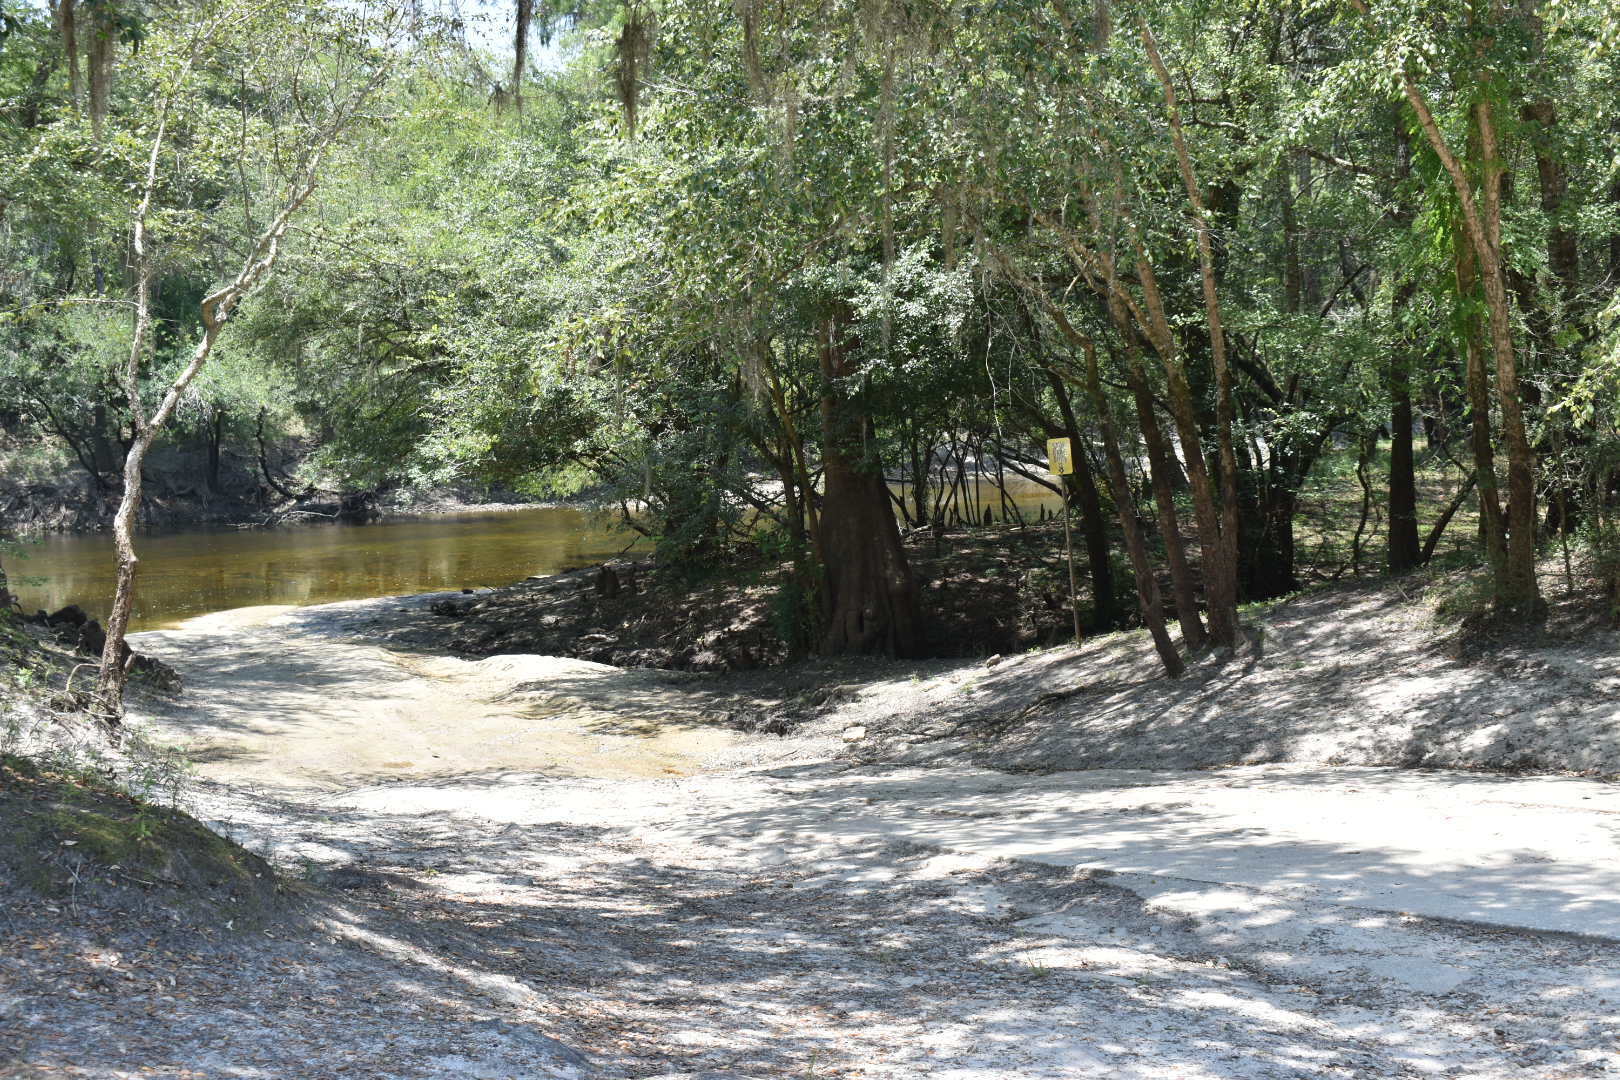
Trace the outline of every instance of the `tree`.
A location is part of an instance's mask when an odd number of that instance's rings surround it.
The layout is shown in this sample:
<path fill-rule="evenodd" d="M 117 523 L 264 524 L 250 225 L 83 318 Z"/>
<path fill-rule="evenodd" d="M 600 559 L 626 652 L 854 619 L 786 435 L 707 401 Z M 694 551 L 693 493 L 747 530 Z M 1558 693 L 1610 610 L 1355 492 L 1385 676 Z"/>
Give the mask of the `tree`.
<path fill-rule="evenodd" d="M 142 467 L 153 443 L 208 360 L 221 333 L 241 303 L 274 268 L 294 217 L 315 190 L 323 159 L 388 71 L 388 54 L 365 36 L 388 30 L 389 22 L 372 26 L 325 11 L 254 7 L 229 0 L 203 10 L 194 25 L 161 44 L 153 43 L 147 62 L 156 94 L 143 179 L 131 218 L 134 330 L 119 382 L 130 411 L 133 435 L 122 465 L 123 488 L 113 524 L 119 570 L 96 689 L 97 710 L 112 722 L 121 716 L 126 668 L 126 633 L 134 602 L 136 574 L 135 526 L 142 493 Z M 160 167 L 182 133 L 190 139 L 206 138 L 212 65 L 233 61 L 265 72 L 308 55 L 286 23 L 308 28 L 324 46 L 317 58 L 302 59 L 305 81 L 285 99 L 271 94 L 256 119 L 266 133 L 280 136 L 292 152 L 292 171 L 279 183 L 272 181 L 265 221 L 257 225 L 249 202 L 259 191 L 242 189 L 248 239 L 234 274 L 203 298 L 198 309 L 202 332 L 152 408 L 146 406 L 141 377 L 151 359 L 154 285 L 160 263 L 160 214 L 172 222 L 177 211 L 159 204 L 175 178 L 165 176 Z M 244 95 L 235 102 L 246 129 L 254 100 Z M 242 145 L 234 161 L 245 176 L 249 147 Z M 324 27 L 336 25 L 347 38 L 332 34 Z M 332 46 L 351 43 L 345 56 Z"/>
<path fill-rule="evenodd" d="M 1395 61 L 1396 77 L 1421 131 L 1445 172 L 1457 201 L 1459 225 L 1457 275 L 1459 295 L 1468 296 L 1478 287 L 1485 301 L 1496 394 L 1508 457 L 1508 508 L 1505 516 L 1497 500 L 1483 359 L 1479 345 L 1469 344 L 1469 385 L 1476 432 L 1474 446 L 1487 549 L 1492 557 L 1496 607 L 1505 615 L 1522 620 L 1537 618 L 1543 609 L 1536 578 L 1535 458 L 1525 424 L 1503 238 L 1503 199 L 1506 168 L 1498 132 L 1498 110 L 1491 44 L 1508 29 L 1505 5 L 1493 2 L 1469 4 L 1466 19 L 1472 46 L 1457 62 L 1472 70 L 1472 86 L 1467 94 L 1467 164 L 1443 129 L 1405 58 Z M 1364 15 L 1371 15 L 1365 0 L 1351 0 Z"/>

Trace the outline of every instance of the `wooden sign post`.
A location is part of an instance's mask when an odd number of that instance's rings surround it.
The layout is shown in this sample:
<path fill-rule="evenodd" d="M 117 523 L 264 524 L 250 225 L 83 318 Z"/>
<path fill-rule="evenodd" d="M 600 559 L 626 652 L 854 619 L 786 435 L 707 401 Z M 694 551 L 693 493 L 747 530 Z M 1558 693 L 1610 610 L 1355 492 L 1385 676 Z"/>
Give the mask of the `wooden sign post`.
<path fill-rule="evenodd" d="M 1065 545 L 1068 568 L 1075 642 L 1078 646 L 1083 641 L 1077 595 L 1077 581 L 1073 555 L 1071 526 L 1069 519 L 1069 502 L 1067 482 L 1060 479 L 1074 473 L 1073 448 L 1070 438 L 1048 439 L 1047 446 L 1050 472 L 1059 477 L 1063 498 L 1063 514 L 1065 534 Z"/>

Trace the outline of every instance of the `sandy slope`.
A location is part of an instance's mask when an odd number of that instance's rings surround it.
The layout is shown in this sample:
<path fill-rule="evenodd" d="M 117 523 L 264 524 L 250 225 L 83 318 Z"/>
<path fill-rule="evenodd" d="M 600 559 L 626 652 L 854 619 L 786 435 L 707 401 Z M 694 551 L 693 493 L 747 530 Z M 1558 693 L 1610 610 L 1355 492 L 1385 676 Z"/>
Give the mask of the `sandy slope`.
<path fill-rule="evenodd" d="M 1067 646 L 974 665 L 955 664 L 863 685 L 837 712 L 841 723 L 866 729 L 858 754 L 871 761 L 925 763 L 969 762 L 1011 771 L 1110 768 L 1189 768 L 1280 762 L 1504 769 L 1620 776 L 1620 630 L 1584 626 L 1577 634 L 1495 642 L 1489 650 L 1463 659 L 1399 582 L 1308 593 L 1274 606 L 1246 623 L 1250 642 L 1234 656 L 1205 654 L 1179 680 L 1166 680 L 1140 633 L 1103 637 L 1079 650 Z"/>
<path fill-rule="evenodd" d="M 393 653 L 347 633 L 410 602 L 381 601 L 296 612 L 233 612 L 140 642 L 184 670 L 191 690 L 150 722 L 199 746 L 199 810 L 327 891 L 306 921 L 271 938 L 228 938 L 232 978 L 206 963 L 145 959 L 171 981 L 115 998 L 60 993 L 79 958 L 138 949 L 139 927 L 79 935 L 0 970 L 0 1037 L 19 1030 L 9 1075 L 269 1077 L 584 1077 L 864 1077 L 987 1080 L 1016 1077 L 1581 1077 L 1620 1068 L 1620 949 L 1620 929 L 1620 793 L 1605 782 L 1282 764 L 1198 772 L 1107 770 L 1016 777 L 959 762 L 995 742 L 969 736 L 974 680 L 1003 668 L 921 669 L 863 690 L 793 738 L 744 736 L 712 722 L 728 710 L 721 683 L 525 656 L 466 663 Z M 936 768 L 838 760 L 839 729 L 856 718 Z M 1226 745 L 1213 685 L 1246 677 L 1236 668 L 1203 675 L 1200 754 L 1253 745 L 1243 719 Z M 20 907 L 7 914 L 17 939 L 54 932 L 61 919 Z M 156 1002 L 164 1027 L 108 1040 Z M 1145 757 L 1164 742 L 1156 713 L 1139 716 Z M 1131 744 L 1115 703 L 1112 754 Z M 1061 653 L 1026 657 L 1006 669 L 1065 662 Z M 1029 699 L 1052 712 L 1051 677 Z M 1300 688 L 1302 715 L 1323 710 Z"/>
<path fill-rule="evenodd" d="M 139 648 L 182 664 L 188 691 L 176 699 L 149 703 L 139 718 L 163 736 L 186 745 L 203 776 L 272 788 L 341 787 L 382 778 L 443 777 L 498 770 L 609 777 L 685 775 L 738 739 L 734 734 L 710 724 L 667 688 L 679 677 L 648 671 L 629 672 L 585 661 L 540 656 L 503 656 L 477 661 L 415 656 L 320 635 L 321 614 L 367 606 L 362 602 L 312 609 L 269 607 L 241 609 L 191 620 L 182 629 L 137 635 Z"/>

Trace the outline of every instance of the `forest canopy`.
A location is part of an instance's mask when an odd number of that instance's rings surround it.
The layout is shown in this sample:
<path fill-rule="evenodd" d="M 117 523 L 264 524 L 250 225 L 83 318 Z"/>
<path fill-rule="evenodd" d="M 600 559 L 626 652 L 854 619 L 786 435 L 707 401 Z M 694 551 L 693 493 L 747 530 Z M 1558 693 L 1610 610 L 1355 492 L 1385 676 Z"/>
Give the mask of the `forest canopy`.
<path fill-rule="evenodd" d="M 1215 0 L 924 2 L 889 0 L 608 0 L 567 9 L 521 0 L 484 28 L 447 11 L 299 0 L 0 0 L 0 425 L 8 439 L 58 444 L 110 510 L 140 484 L 139 444 L 200 448 L 217 484 L 222 448 L 239 447 L 272 499 L 324 484 L 352 491 L 473 479 L 539 495 L 587 490 L 655 538 L 668 565 L 712 566 L 747 550 L 791 563 L 790 632 L 809 650 L 917 654 L 928 613 L 911 577 L 901 529 L 1017 515 L 962 495 L 969 472 L 1045 482 L 1043 443 L 1067 436 L 1079 450 L 1066 485 L 1085 547 L 1091 628 L 1144 624 L 1171 672 L 1185 650 L 1237 643 L 1239 604 L 1293 592 L 1324 567 L 1318 549 L 1399 574 L 1436 559 L 1446 532 L 1481 569 L 1495 617 L 1533 623 L 1545 608 L 1537 559 L 1574 550 L 1620 606 L 1620 14 L 1600 0 L 1312 0 L 1262 5 Z M 1349 518 L 1315 519 L 1306 496 L 1330 474 L 1355 487 Z M 302 449 L 285 470 L 268 445 Z"/>

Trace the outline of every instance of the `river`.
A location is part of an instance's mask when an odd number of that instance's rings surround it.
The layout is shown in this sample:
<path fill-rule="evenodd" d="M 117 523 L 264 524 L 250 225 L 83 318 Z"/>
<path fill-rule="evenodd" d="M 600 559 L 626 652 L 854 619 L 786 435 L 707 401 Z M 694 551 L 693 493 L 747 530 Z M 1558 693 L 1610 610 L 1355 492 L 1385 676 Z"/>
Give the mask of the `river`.
<path fill-rule="evenodd" d="M 576 568 L 621 553 L 633 537 L 608 527 L 599 517 L 572 508 L 533 508 L 513 511 L 391 518 L 368 524 L 291 525 L 264 529 L 204 528 L 146 532 L 136 541 L 141 565 L 132 630 L 166 629 L 196 615 L 252 605 L 306 605 L 351 599 L 503 584 L 528 576 Z M 24 608 L 53 610 L 73 602 L 99 618 L 108 611 L 115 575 L 113 543 L 109 534 L 50 536 L 7 558 L 6 568 Z"/>
<path fill-rule="evenodd" d="M 144 531 L 136 543 L 141 565 L 132 631 L 166 629 L 197 615 L 257 605 L 307 605 L 370 597 L 506 584 L 526 576 L 579 568 L 623 552 L 634 538 L 597 515 L 574 508 L 540 507 L 499 512 L 390 517 L 370 524 L 296 524 L 260 529 L 209 527 Z M 5 560 L 12 587 L 26 610 L 54 610 L 71 603 L 102 619 L 108 613 L 115 577 L 113 542 L 109 533 L 53 535 L 26 545 Z M 1047 489 L 1012 477 L 1007 496 L 1030 519 L 1060 506 Z M 994 485 L 974 483 L 966 505 L 974 518 L 988 508 L 1000 519 L 1003 505 Z M 893 484 L 896 496 L 907 497 L 903 484 Z"/>

